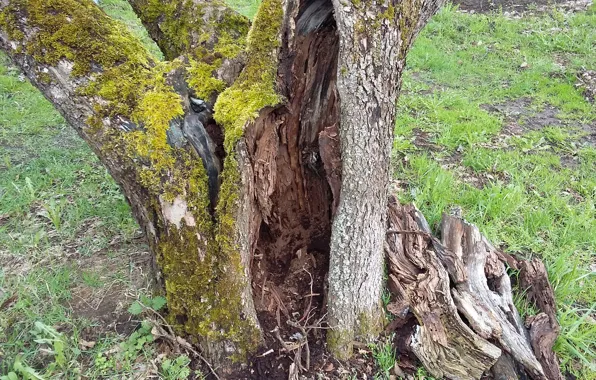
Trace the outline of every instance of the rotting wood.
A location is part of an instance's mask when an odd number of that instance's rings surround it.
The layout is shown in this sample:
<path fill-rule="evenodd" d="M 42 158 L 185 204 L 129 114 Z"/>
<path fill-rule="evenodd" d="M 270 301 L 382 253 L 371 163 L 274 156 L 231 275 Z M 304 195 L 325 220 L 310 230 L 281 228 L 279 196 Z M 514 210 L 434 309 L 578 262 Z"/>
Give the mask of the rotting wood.
<path fill-rule="evenodd" d="M 459 316 L 451 294 L 448 273 L 434 251 L 432 241 L 423 234 L 409 234 L 388 234 L 386 241 L 386 252 L 393 286 L 397 291 L 396 296 L 401 300 L 406 300 L 419 323 L 412 334 L 411 349 L 433 376 L 463 379 L 477 379 L 494 364 L 501 354 L 501 349 L 474 333 Z M 424 230 L 427 224 L 422 215 L 413 205 L 401 206 L 394 200 L 389 204 L 388 217 L 388 230 L 431 232 Z"/>
<path fill-rule="evenodd" d="M 564 378 L 560 370 L 557 357 L 552 348 L 557 337 L 560 332 L 560 327 L 557 320 L 554 291 L 548 280 L 548 276 L 545 265 L 539 260 L 535 258 L 531 260 L 521 260 L 506 254 L 500 253 L 501 260 L 506 261 L 509 265 L 515 269 L 519 269 L 518 280 L 518 288 L 526 292 L 526 296 L 528 300 L 534 303 L 540 313 L 526 320 L 526 326 L 528 326 L 530 331 L 530 339 L 534 353 L 542 365 L 547 378 L 554 380 L 563 380 Z"/>
<path fill-rule="evenodd" d="M 507 274 L 504 264 L 499 261 L 496 250 L 479 231 L 477 227 L 461 219 L 444 213 L 441 225 L 442 242 L 445 247 L 461 260 L 467 275 L 467 280 L 456 283 L 451 290 L 455 303 L 459 312 L 464 315 L 475 332 L 484 338 L 498 341 L 501 348 L 510 353 L 516 361 L 520 362 L 533 377 L 539 379 L 545 376 L 541 365 L 535 356 L 531 347 L 529 336 L 513 303 L 510 280 Z"/>
<path fill-rule="evenodd" d="M 393 329 L 410 328 L 408 339 L 402 339 L 433 376 L 457 379 L 479 379 L 482 375 L 498 379 L 511 379 L 524 378 L 561 380 L 562 378 L 552 346 L 560 329 L 557 323 L 553 292 L 548 281 L 544 265 L 538 260 L 524 261 L 505 254 L 494 248 L 475 226 L 456 216 L 444 215 L 441 225 L 442 242 L 434 237 L 423 215 L 412 205 L 400 205 L 393 197 L 389 203 L 388 230 L 385 249 L 389 270 L 388 284 L 393 299 L 386 309 L 397 317 L 398 322 L 392 324 Z M 527 320 L 528 332 L 513 303 L 512 288 L 505 264 L 520 271 L 518 287 L 525 290 L 530 301 L 534 302 L 542 313 Z M 413 328 L 407 323 L 409 310 L 416 318 L 417 322 Z"/>

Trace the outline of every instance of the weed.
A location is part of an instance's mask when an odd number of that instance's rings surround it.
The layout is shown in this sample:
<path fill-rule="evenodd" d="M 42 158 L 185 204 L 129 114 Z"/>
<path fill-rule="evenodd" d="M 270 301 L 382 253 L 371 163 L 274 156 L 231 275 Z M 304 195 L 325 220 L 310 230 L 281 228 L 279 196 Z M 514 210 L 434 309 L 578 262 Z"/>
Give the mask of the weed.
<path fill-rule="evenodd" d="M 435 378 L 428 374 L 428 373 L 425 368 L 421 367 L 417 368 L 414 378 L 416 380 L 436 380 Z"/>
<path fill-rule="evenodd" d="M 136 316 L 142 313 L 147 310 L 159 311 L 166 305 L 166 301 L 165 297 L 159 296 L 153 298 L 148 296 L 142 295 L 139 300 L 136 301 L 129 307 L 128 312 Z"/>
<path fill-rule="evenodd" d="M 380 371 L 375 375 L 375 378 L 380 379 L 389 379 L 391 370 L 394 368 L 396 361 L 396 355 L 395 350 L 392 343 L 393 335 L 384 341 L 380 341 L 375 344 L 370 344 L 369 347 L 372 351 L 372 355 Z"/>
<path fill-rule="evenodd" d="M 181 355 L 174 359 L 165 359 L 161 364 L 160 369 L 160 374 L 164 380 L 184 380 L 189 378 L 191 371 L 189 367 L 190 359 L 185 355 Z M 195 378 L 200 379 L 204 379 L 204 375 L 199 371 L 195 371 Z"/>
<path fill-rule="evenodd" d="M 153 341 L 153 335 L 150 333 L 153 326 L 149 321 L 143 321 L 138 329 L 134 332 L 125 340 L 118 345 L 116 349 L 98 352 L 94 359 L 94 366 L 93 376 L 108 376 L 120 373 L 128 373 L 134 371 L 139 357 L 149 357 L 153 356 L 153 348 L 149 346 Z"/>
<path fill-rule="evenodd" d="M 53 199 L 49 202 L 43 204 L 44 213 L 41 213 L 41 215 L 45 216 L 54 226 L 56 230 L 60 231 L 62 224 L 62 211 L 61 204 Z"/>

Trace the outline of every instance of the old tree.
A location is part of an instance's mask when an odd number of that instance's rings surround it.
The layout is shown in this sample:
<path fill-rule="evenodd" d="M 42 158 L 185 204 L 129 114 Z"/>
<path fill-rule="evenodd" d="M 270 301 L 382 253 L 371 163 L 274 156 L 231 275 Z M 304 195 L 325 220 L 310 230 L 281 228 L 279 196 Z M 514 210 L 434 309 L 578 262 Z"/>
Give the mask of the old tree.
<path fill-rule="evenodd" d="M 341 360 L 350 357 L 354 341 L 366 341 L 379 335 L 385 323 L 381 300 L 386 252 L 389 259 L 389 285 L 393 293 L 392 312 L 400 316 L 402 305 L 416 318 L 396 326 L 409 333 L 405 343 L 434 375 L 456 378 L 478 378 L 500 358 L 503 347 L 535 379 L 546 374 L 532 352 L 526 330 L 506 311 L 509 282 L 493 249 L 486 248 L 475 266 L 466 256 L 484 241 L 457 221 L 444 221 L 443 244 L 433 237 L 418 212 L 392 204 L 387 208 L 390 157 L 396 103 L 407 53 L 416 35 L 440 6 L 443 0 L 263 0 L 253 23 L 216 0 L 128 0 L 166 59 L 158 62 L 125 27 L 104 14 L 92 0 L 0 0 L 0 46 L 54 105 L 100 158 L 125 194 L 154 254 L 156 275 L 167 296 L 169 322 L 192 337 L 222 374 L 231 371 L 229 363 L 245 361 L 263 345 L 284 345 L 290 333 L 326 326 L 327 349 Z M 485 291 L 487 299 L 469 300 Z M 486 274 L 498 287 L 487 287 Z M 549 313 L 546 321 L 557 329 Z M 459 315 L 458 310 L 471 324 L 470 328 Z"/>

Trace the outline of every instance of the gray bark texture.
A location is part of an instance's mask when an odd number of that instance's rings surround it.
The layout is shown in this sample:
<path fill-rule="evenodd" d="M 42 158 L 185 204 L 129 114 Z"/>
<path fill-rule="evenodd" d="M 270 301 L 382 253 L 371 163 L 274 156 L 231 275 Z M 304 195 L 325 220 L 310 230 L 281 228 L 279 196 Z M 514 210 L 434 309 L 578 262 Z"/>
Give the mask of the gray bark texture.
<path fill-rule="evenodd" d="M 328 334 L 328 342 L 332 351 L 341 358 L 350 357 L 353 340 L 369 340 L 377 335 L 381 328 L 383 315 L 380 302 L 383 273 L 383 244 L 385 237 L 387 186 L 389 182 L 389 168 L 396 113 L 395 105 L 398 95 L 407 52 L 415 36 L 443 1 L 405 1 L 396 5 L 382 1 L 347 2 L 334 0 L 333 5 L 340 39 L 337 86 L 340 108 L 339 134 L 341 143 L 342 171 L 341 196 L 332 229 L 329 281 L 329 323 L 334 329 Z"/>

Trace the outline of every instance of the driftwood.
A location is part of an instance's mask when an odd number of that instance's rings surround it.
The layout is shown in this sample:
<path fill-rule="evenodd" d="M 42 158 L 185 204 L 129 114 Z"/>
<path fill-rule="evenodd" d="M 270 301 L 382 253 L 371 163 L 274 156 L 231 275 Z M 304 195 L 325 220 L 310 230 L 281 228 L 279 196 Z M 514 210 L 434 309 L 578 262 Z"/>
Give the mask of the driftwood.
<path fill-rule="evenodd" d="M 390 199 L 388 215 L 388 230 L 385 249 L 389 266 L 389 286 L 393 297 L 387 309 L 402 320 L 408 311 L 417 319 L 406 345 L 434 377 L 456 379 L 478 379 L 485 375 L 497 379 L 512 379 L 525 378 L 562 380 L 552 346 L 559 330 L 555 314 L 554 298 L 543 264 L 538 261 L 520 261 L 495 249 L 475 226 L 456 216 L 444 215 L 441 225 L 441 240 L 434 237 L 423 215 L 412 205 L 401 205 L 394 199 Z M 519 287 L 526 290 L 528 297 L 541 310 L 540 314 L 528 320 L 529 330 L 524 325 L 513 303 L 512 286 L 504 264 L 519 270 Z"/>

